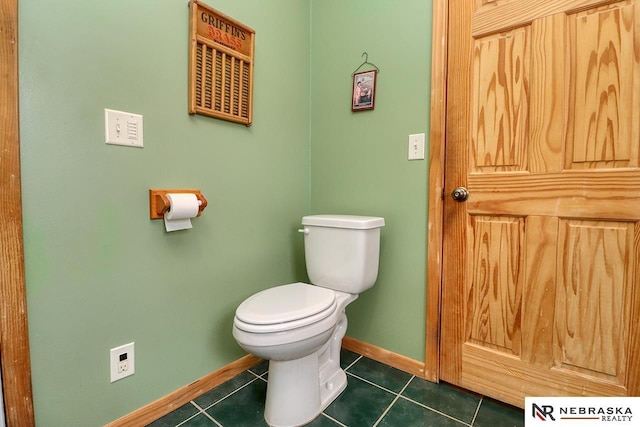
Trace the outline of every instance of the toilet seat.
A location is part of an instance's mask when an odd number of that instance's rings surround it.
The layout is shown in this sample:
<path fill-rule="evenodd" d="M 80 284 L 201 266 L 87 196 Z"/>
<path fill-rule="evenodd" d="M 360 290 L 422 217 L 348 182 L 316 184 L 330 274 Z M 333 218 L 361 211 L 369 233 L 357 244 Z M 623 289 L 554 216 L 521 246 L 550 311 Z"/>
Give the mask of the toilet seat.
<path fill-rule="evenodd" d="M 237 308 L 234 323 L 237 328 L 247 332 L 260 333 L 267 333 L 280 332 L 306 326 L 320 321 L 328 317 L 335 312 L 337 305 L 335 291 L 299 282 L 267 289 L 257 293 L 247 299 Z"/>

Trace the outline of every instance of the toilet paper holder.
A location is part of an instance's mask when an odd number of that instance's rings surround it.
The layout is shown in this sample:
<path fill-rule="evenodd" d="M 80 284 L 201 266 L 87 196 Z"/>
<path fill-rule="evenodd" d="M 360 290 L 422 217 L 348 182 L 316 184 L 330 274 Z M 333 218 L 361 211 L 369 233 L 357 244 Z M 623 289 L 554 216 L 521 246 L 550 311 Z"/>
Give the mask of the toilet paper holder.
<path fill-rule="evenodd" d="M 171 194 L 182 193 L 194 193 L 200 204 L 197 216 L 200 216 L 207 205 L 207 200 L 202 194 L 199 189 L 149 189 L 150 215 L 150 219 L 163 219 L 165 213 L 169 211 L 170 207 L 170 201 L 166 194 L 173 193 Z"/>

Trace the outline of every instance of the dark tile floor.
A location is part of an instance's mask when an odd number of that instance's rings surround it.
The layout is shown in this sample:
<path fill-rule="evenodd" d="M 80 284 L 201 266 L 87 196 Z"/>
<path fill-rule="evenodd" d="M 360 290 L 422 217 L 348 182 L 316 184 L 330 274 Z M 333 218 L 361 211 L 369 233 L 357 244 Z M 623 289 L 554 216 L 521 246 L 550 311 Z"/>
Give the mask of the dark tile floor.
<path fill-rule="evenodd" d="M 443 383 L 435 384 L 360 355 L 343 349 L 340 361 L 348 376 L 348 387 L 319 417 L 307 425 L 313 427 L 334 427 L 338 426 L 359 427 L 460 427 L 464 426 L 483 427 L 509 427 L 524 426 L 523 411 Z M 267 426 L 263 417 L 268 362 L 264 362 L 240 374 L 153 423 L 148 427 L 202 427 L 206 426 L 237 427 L 256 427 Z"/>

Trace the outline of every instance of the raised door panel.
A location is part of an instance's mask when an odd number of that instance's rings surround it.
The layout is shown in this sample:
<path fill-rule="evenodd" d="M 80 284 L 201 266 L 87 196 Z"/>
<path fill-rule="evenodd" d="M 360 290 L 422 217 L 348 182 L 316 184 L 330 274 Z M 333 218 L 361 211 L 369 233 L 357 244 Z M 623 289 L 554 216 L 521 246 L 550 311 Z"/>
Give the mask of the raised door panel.
<path fill-rule="evenodd" d="M 474 93 L 472 113 L 472 151 L 471 156 L 472 170 L 480 172 L 499 171 L 519 171 L 526 170 L 526 149 L 528 145 L 529 91 L 530 37 L 529 26 L 490 36 L 476 40 L 474 50 Z"/>
<path fill-rule="evenodd" d="M 637 2 L 623 2 L 567 15 L 570 60 L 568 72 L 569 93 L 567 137 L 568 147 L 566 169 L 593 168 L 638 167 L 638 149 L 640 121 L 640 52 L 638 52 L 640 32 L 640 7 Z"/>
<path fill-rule="evenodd" d="M 514 355 L 520 355 L 521 339 L 520 327 L 523 283 L 523 266 L 524 222 L 523 218 L 474 216 L 471 220 L 468 258 L 470 264 L 466 289 L 468 313 L 467 334 L 469 343 Z"/>
<path fill-rule="evenodd" d="M 626 381 L 630 323 L 636 267 L 633 261 L 637 259 L 634 247 L 636 224 L 631 222 L 564 220 L 560 222 L 558 243 L 561 248 L 558 264 L 558 278 L 555 308 L 554 366 L 588 376 L 592 376 L 623 385 Z"/>

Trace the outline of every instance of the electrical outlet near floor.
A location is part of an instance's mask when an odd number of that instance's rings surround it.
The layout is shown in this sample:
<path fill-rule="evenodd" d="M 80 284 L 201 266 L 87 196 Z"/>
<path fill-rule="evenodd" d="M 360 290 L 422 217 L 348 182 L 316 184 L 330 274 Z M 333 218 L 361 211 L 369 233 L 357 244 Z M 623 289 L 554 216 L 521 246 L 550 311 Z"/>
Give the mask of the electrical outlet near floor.
<path fill-rule="evenodd" d="M 112 383 L 128 376 L 133 375 L 135 371 L 134 342 L 110 349 L 110 378 Z"/>

